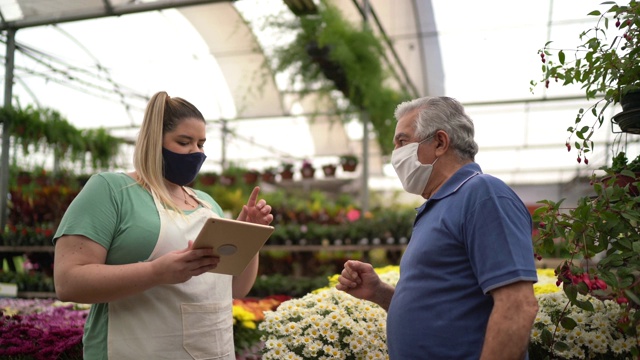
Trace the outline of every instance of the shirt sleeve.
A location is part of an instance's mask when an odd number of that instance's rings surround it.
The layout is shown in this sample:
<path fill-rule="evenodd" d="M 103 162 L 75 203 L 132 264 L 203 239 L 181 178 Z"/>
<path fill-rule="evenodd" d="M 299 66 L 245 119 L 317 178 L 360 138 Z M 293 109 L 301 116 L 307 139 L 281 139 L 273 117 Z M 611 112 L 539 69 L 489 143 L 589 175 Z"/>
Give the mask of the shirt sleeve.
<path fill-rule="evenodd" d="M 503 194 L 491 194 L 479 201 L 467 219 L 466 228 L 467 249 L 473 270 L 476 275 L 479 284 L 485 294 L 496 288 L 520 281 L 537 281 L 537 277 L 533 253 L 531 217 L 526 208 L 519 200 Z"/>
<path fill-rule="evenodd" d="M 82 235 L 98 243 L 108 250 L 117 230 L 118 212 L 118 203 L 113 191 L 113 189 L 105 178 L 99 174 L 92 176 L 68 207 L 54 236 L 53 241 L 54 244 L 62 235 Z"/>

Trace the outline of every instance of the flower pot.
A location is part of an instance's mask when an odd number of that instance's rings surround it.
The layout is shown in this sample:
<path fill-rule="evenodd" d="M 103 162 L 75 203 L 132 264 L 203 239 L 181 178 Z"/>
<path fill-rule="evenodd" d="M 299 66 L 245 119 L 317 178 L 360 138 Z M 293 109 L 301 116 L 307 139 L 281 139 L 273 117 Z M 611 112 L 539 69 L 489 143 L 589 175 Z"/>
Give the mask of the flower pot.
<path fill-rule="evenodd" d="M 324 165 L 322 168 L 323 172 L 325 177 L 335 177 L 336 167 L 335 165 Z"/>
<path fill-rule="evenodd" d="M 275 183 L 275 174 L 272 172 L 265 172 L 261 174 L 261 179 L 263 182 L 270 183 Z"/>
<path fill-rule="evenodd" d="M 623 111 L 613 116 L 612 121 L 617 124 L 622 132 L 636 134 L 640 134 L 640 90 L 635 90 L 627 93 L 622 97 L 620 103 L 622 107 Z"/>
<path fill-rule="evenodd" d="M 302 178 L 306 179 L 313 178 L 315 173 L 315 168 L 308 167 L 304 167 L 300 170 L 302 177 Z"/>
<path fill-rule="evenodd" d="M 636 110 L 640 109 L 640 90 L 632 90 L 623 95 L 621 99 L 620 103 L 622 107 L 623 111 L 629 111 Z"/>
<path fill-rule="evenodd" d="M 216 183 L 218 179 L 217 175 L 213 174 L 200 174 L 199 177 L 199 181 L 202 185 L 206 186 L 210 186 L 215 184 Z"/>
<path fill-rule="evenodd" d="M 353 163 L 342 163 L 342 167 L 343 171 L 348 172 L 353 172 L 356 170 L 357 164 Z"/>
<path fill-rule="evenodd" d="M 282 170 L 280 174 L 281 178 L 281 180 L 291 180 L 293 177 L 293 172 L 290 170 Z"/>
<path fill-rule="evenodd" d="M 640 195 L 640 191 L 636 185 L 633 185 L 633 183 L 639 181 L 638 178 L 640 178 L 640 173 L 636 173 L 636 177 L 634 178 L 630 176 L 619 174 L 604 177 L 600 180 L 605 186 L 611 183 L 620 187 L 623 188 L 628 185 L 629 186 L 628 191 L 634 196 Z"/>
<path fill-rule="evenodd" d="M 259 175 L 259 173 L 255 172 L 247 172 L 243 174 L 243 176 L 244 182 L 249 185 L 252 185 L 257 183 Z"/>

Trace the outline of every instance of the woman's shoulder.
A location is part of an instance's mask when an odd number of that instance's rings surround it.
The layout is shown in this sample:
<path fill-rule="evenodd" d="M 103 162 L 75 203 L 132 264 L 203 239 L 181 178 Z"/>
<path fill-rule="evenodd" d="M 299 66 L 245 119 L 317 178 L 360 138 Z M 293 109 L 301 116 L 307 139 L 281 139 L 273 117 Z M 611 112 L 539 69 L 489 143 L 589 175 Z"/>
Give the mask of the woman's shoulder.
<path fill-rule="evenodd" d="M 126 173 L 122 172 L 100 172 L 91 176 L 90 180 L 100 179 L 105 182 L 112 185 L 118 185 L 122 184 L 124 185 L 128 185 L 132 184 L 136 182 L 133 178 Z"/>
<path fill-rule="evenodd" d="M 100 172 L 92 175 L 82 189 L 89 189 L 86 191 L 105 191 L 109 192 L 113 190 L 128 188 L 136 184 L 136 181 L 127 174 L 123 172 Z"/>

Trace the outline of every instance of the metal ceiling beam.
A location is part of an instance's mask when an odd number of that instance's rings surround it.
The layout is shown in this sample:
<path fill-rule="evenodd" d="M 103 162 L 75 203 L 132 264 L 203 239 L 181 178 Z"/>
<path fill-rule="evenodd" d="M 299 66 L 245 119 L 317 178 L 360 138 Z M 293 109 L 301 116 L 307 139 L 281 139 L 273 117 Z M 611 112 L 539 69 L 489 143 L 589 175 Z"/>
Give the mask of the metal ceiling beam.
<path fill-rule="evenodd" d="M 89 10 L 71 14 L 64 14 L 57 16 L 44 15 L 13 21 L 2 21 L 0 24 L 0 31 L 11 29 L 18 29 L 69 22 L 94 19 L 103 17 L 116 16 L 175 8 L 198 5 L 222 2 L 228 2 L 232 0 L 159 0 L 161 1 L 129 4 L 114 7 L 107 0 L 104 7 Z"/>
<path fill-rule="evenodd" d="M 384 53 L 382 55 L 385 60 L 389 65 L 394 75 L 406 92 L 412 97 L 419 97 L 420 93 L 408 74 L 405 66 L 398 54 L 393 43 L 390 39 L 372 6 L 365 1 L 361 7 L 357 0 L 351 0 L 363 18 L 363 22 L 367 23 L 369 14 L 373 17 L 375 23 L 384 41 L 393 55 L 394 59 L 402 74 L 402 78 L 397 72 L 395 67 Z"/>

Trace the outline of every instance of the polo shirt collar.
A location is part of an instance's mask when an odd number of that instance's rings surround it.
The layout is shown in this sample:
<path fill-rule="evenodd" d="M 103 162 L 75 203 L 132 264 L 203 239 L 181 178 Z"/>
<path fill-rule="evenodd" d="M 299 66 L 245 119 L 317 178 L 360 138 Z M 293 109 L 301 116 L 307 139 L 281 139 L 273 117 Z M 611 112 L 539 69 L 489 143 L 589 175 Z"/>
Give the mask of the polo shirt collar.
<path fill-rule="evenodd" d="M 463 166 L 451 176 L 435 194 L 419 207 L 416 209 L 419 213 L 423 211 L 430 199 L 431 200 L 438 200 L 446 197 L 455 192 L 465 183 L 470 179 L 482 173 L 482 171 L 478 163 L 473 162 Z"/>

